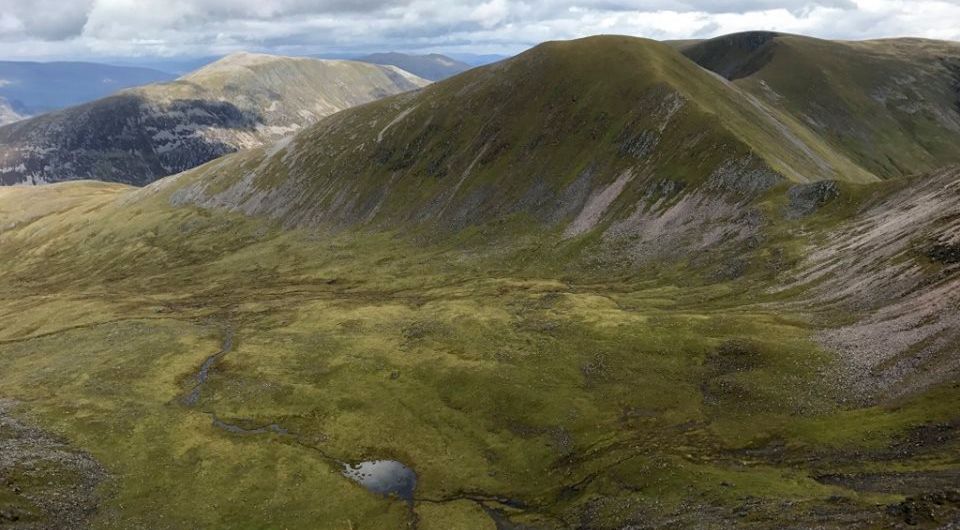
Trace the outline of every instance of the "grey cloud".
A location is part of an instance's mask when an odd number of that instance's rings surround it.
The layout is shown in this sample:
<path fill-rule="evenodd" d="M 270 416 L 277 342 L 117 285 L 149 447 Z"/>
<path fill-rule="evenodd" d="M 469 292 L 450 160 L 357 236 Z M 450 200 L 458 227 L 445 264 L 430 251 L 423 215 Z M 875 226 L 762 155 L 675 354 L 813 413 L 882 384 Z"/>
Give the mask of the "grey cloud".
<path fill-rule="evenodd" d="M 616 11 L 620 12 L 629 11 L 658 11 L 663 10 L 683 12 L 701 12 L 714 14 L 725 13 L 742 13 L 775 9 L 785 9 L 791 12 L 800 12 L 817 7 L 825 7 L 843 9 L 856 9 L 857 4 L 852 0 L 695 0 L 572 0 L 561 3 L 568 6 L 607 11 Z"/>
<path fill-rule="evenodd" d="M 946 38 L 960 38 L 960 28 L 950 21 L 960 20 L 960 0 L 135 0 L 0 0 L 0 57 L 42 53 L 53 56 L 156 55 L 213 55 L 242 49 L 296 53 L 364 52 L 391 49 L 406 51 L 462 51 L 496 53 L 517 51 L 541 41 L 572 38 L 598 33 L 620 33 L 657 38 L 711 37 L 722 33 L 752 29 L 770 29 L 835 38 L 865 38 L 906 34 Z"/>
<path fill-rule="evenodd" d="M 32 0 L 28 2 L 13 0 L 0 0 L 0 16 L 15 21 L 16 30 L 4 32 L 0 39 L 9 40 L 27 37 L 53 41 L 64 40 L 81 35 L 93 5 L 93 0 Z"/>

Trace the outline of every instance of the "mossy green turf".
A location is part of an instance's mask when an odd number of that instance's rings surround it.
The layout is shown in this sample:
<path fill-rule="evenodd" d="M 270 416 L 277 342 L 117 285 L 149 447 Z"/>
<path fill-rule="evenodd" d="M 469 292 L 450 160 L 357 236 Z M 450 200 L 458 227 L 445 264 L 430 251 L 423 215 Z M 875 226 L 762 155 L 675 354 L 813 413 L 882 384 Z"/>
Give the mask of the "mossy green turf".
<path fill-rule="evenodd" d="M 820 472 L 956 470 L 956 442 L 893 458 L 888 449 L 920 425 L 960 420 L 960 388 L 944 386 L 906 401 L 867 408 L 844 405 L 845 392 L 830 377 L 835 361 L 812 342 L 810 316 L 779 304 L 786 296 L 758 294 L 760 271 L 738 282 L 707 282 L 689 269 L 595 270 L 556 265 L 582 240 L 564 243 L 554 235 L 472 231 L 443 243 L 420 244 L 416 234 L 282 230 L 270 221 L 190 208 L 168 208 L 164 192 L 132 206 L 114 201 L 136 192 L 104 184 L 81 183 L 0 193 L 0 260 L 0 396 L 20 400 L 19 413 L 95 456 L 110 472 L 93 525 L 97 528 L 398 528 L 413 520 L 404 503 L 374 496 L 341 475 L 335 461 L 395 458 L 415 468 L 419 478 L 414 509 L 420 528 L 494 528 L 494 522 L 474 500 L 479 499 L 517 521 L 549 527 L 589 526 L 607 528 L 692 514 L 701 522 L 722 521 L 750 502 L 749 523 L 801 519 L 841 497 L 883 525 L 890 521 L 878 505 L 895 502 L 908 492 L 870 493 L 817 482 Z M 234 334 L 234 346 L 214 368 L 195 408 L 181 403 L 201 363 L 218 350 L 228 329 Z M 214 426 L 211 417 L 250 428 L 277 423 L 290 434 L 237 435 Z"/>
<path fill-rule="evenodd" d="M 956 144 L 960 136 L 960 125 L 955 116 L 958 103 L 956 87 L 960 78 L 960 45 L 954 42 L 918 39 L 891 39 L 856 42 L 824 40 L 796 35 L 749 32 L 702 41 L 673 44 L 692 59 L 707 68 L 730 76 L 736 85 L 792 115 L 838 152 L 843 153 L 864 170 L 883 179 L 921 173 L 960 162 Z"/>

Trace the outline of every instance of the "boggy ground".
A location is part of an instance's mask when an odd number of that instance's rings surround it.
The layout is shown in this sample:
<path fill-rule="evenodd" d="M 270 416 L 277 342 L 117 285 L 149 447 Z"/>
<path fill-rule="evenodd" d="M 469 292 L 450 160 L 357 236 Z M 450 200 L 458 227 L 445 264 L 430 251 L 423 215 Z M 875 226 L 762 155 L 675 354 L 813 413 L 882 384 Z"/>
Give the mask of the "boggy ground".
<path fill-rule="evenodd" d="M 0 524 L 66 526 L 30 498 L 71 492 L 99 482 L 90 525 L 95 528 L 509 528 L 938 527 L 958 521 L 957 474 L 960 469 L 960 386 L 952 380 L 892 401 L 863 403 L 848 391 L 837 356 L 817 344 L 825 319 L 796 301 L 797 295 L 758 288 L 760 279 L 707 280 L 682 269 L 594 269 L 552 254 L 544 238 L 518 235 L 507 243 L 475 233 L 427 245 L 408 234 L 284 231 L 266 221 L 190 208 L 158 208 L 148 203 L 116 206 L 126 188 L 78 183 L 42 189 L 46 200 L 25 201 L 5 191 L 0 251 L 0 397 L 17 401 L 4 412 L 44 430 L 98 478 L 71 475 L 70 458 L 46 481 L 26 482 L 19 497 L 0 490 L 0 512 L 26 513 L 25 519 Z M 371 459 L 395 459 L 414 469 L 419 477 L 413 504 L 373 495 L 342 475 L 337 463 Z M 195 403 L 185 400 L 198 386 L 198 371 L 214 355 Z"/>

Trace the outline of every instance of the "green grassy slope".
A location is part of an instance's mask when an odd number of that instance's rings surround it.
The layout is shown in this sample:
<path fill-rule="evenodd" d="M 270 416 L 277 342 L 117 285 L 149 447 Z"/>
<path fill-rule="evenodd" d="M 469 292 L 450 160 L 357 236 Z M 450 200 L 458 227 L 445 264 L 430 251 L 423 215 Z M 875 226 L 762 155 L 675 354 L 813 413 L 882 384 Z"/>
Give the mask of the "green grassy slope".
<path fill-rule="evenodd" d="M 915 39 L 896 39 L 858 42 L 829 41 L 793 35 L 752 32 L 679 45 L 686 55 L 706 68 L 732 80 L 735 84 L 774 106 L 784 109 L 839 151 L 873 174 L 886 178 L 922 172 L 960 161 L 960 155 L 955 147 L 960 137 L 960 98 L 956 89 L 960 82 L 960 43 Z"/>
<path fill-rule="evenodd" d="M 90 453 L 109 471 L 92 524 L 97 528 L 268 527 L 305 528 L 400 528 L 416 519 L 419 528 L 493 528 L 495 517 L 545 528 L 617 528 L 630 524 L 777 526 L 785 523 L 868 528 L 902 523 L 906 513 L 928 527 L 949 518 L 954 504 L 919 495 L 946 491 L 957 473 L 955 428 L 960 395 L 955 384 L 933 385 L 893 401 L 863 405 L 838 380 L 843 361 L 819 346 L 815 335 L 825 325 L 800 296 L 759 290 L 781 283 L 755 271 L 737 281 L 717 281 L 689 266 L 678 274 L 607 267 L 602 276 L 587 268 L 557 268 L 578 246 L 555 235 L 503 238 L 473 233 L 430 244 L 403 232 L 325 234 L 284 228 L 268 220 L 169 204 L 170 188 L 132 190 L 93 182 L 0 191 L 0 256 L 6 265 L 0 275 L 0 395 L 20 401 L 17 413 Z M 395 457 L 417 470 L 419 481 L 412 513 L 401 501 L 377 498 L 338 474 L 330 459 L 350 461 Z M 198 368 L 230 332 L 235 346 L 215 366 L 196 406 L 183 404 Z M 831 206 L 805 221 L 776 220 L 799 233 L 849 215 Z M 212 418 L 246 429 L 279 424 L 287 433 L 238 434 L 217 426 Z M 14 204 L 49 204 L 43 211 L 21 212 Z M 771 246 L 788 243 L 771 227 Z M 18 488 L 33 488 L 33 479 L 17 478 Z M 22 467 L 7 476 L 32 476 Z"/>

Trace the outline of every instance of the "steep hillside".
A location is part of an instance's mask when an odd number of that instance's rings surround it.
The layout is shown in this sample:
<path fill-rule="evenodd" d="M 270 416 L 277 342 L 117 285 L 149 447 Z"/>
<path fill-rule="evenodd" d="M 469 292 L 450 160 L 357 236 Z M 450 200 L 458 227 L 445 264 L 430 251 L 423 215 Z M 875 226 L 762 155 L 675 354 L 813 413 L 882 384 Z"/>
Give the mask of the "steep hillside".
<path fill-rule="evenodd" d="M 291 225 L 394 226 L 398 223 L 435 226 L 447 230 L 525 216 L 574 236 L 598 225 L 637 214 L 640 207 L 674 195 L 680 189 L 725 192 L 732 198 L 759 194 L 783 180 L 801 182 L 826 178 L 851 181 L 876 180 L 830 149 L 795 121 L 702 69 L 667 46 L 647 40 L 624 37 L 596 37 L 578 41 L 548 43 L 508 61 L 469 72 L 419 91 L 340 113 L 297 135 L 293 142 L 243 154 L 178 177 L 178 202 L 227 206 L 245 213 L 271 215 Z"/>
<path fill-rule="evenodd" d="M 115 66 L 104 64 L 84 62 L 44 62 L 0 61 L 0 96 L 18 105 L 25 114 L 39 114 L 91 101 L 123 89 L 173 79 L 174 75 L 154 69 L 131 66 Z"/>
<path fill-rule="evenodd" d="M 906 175 L 931 170 L 960 161 L 960 152 L 956 149 L 960 134 L 960 43 L 914 39 L 900 39 L 854 42 L 830 41 L 798 36 L 763 32 L 750 32 L 680 45 L 686 55 L 703 66 L 725 77 L 765 102 L 789 112 L 812 131 L 866 170 L 884 178 Z"/>
<path fill-rule="evenodd" d="M 327 117 L 288 140 L 230 155 L 139 189 L 100 181 L 0 188 L 0 471 L 0 513 L 25 525 L 103 528 L 694 528 L 944 528 L 960 518 L 960 351 L 956 348 L 960 276 L 958 168 L 885 182 L 860 171 L 790 116 L 690 62 L 669 46 L 639 39 L 603 37 L 543 45 L 509 61 Z"/>
<path fill-rule="evenodd" d="M 379 53 L 368 55 L 358 59 L 360 61 L 374 64 L 387 65 L 393 65 L 418 76 L 433 81 L 443 80 L 470 69 L 471 65 L 465 63 L 440 54 L 416 55 L 392 52 L 388 53 Z"/>
<path fill-rule="evenodd" d="M 344 61 L 327 61 L 237 53 L 170 83 L 131 89 L 94 102 L 37 117 L 0 128 L 0 184 L 53 182 L 80 179 L 94 179 L 142 185 L 169 174 L 189 169 L 226 153 L 274 141 L 336 111 L 426 85 L 426 81 L 395 68 Z"/>

